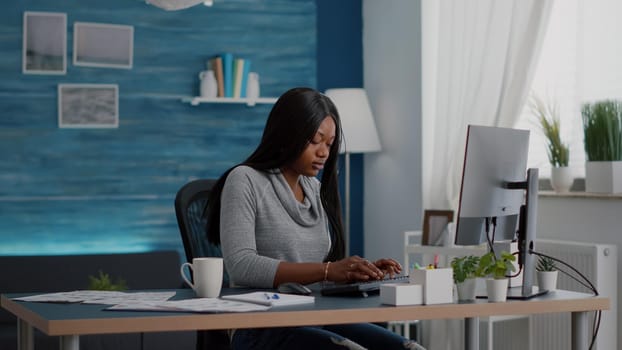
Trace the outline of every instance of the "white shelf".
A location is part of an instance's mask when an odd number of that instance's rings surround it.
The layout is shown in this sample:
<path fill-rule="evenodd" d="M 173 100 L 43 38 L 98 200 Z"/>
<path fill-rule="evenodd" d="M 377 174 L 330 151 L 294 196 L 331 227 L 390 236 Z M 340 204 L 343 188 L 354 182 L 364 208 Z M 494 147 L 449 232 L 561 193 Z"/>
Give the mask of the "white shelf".
<path fill-rule="evenodd" d="M 256 104 L 272 104 L 276 102 L 277 98 L 270 97 L 258 98 L 254 99 L 242 98 L 222 98 L 224 97 L 216 98 L 194 97 L 184 97 L 181 102 L 190 103 L 193 107 L 201 103 L 220 103 L 241 104 L 245 104 L 248 106 L 253 106 Z"/>

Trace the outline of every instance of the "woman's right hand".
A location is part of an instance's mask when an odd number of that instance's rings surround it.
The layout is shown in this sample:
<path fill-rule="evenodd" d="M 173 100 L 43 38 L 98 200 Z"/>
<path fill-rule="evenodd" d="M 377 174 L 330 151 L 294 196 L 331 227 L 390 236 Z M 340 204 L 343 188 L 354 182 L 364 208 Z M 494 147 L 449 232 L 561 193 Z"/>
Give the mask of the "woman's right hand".
<path fill-rule="evenodd" d="M 384 279 L 384 272 L 371 262 L 356 255 L 349 257 L 331 263 L 329 267 L 328 276 L 328 280 L 339 282 L 364 281 Z"/>

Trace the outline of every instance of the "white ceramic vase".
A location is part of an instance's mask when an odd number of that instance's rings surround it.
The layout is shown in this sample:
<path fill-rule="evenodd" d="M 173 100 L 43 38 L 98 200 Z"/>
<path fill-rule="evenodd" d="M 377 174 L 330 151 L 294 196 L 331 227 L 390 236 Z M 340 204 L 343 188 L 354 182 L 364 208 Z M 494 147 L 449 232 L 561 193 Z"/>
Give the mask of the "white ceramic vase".
<path fill-rule="evenodd" d="M 248 100 L 248 105 L 254 105 L 257 99 L 260 95 L 260 90 L 259 75 L 254 72 L 249 72 L 248 77 L 246 91 L 246 96 Z"/>
<path fill-rule="evenodd" d="M 464 281 L 456 284 L 458 297 L 458 301 L 471 301 L 475 300 L 476 288 L 476 284 L 477 280 L 474 278 L 468 278 Z"/>
<path fill-rule="evenodd" d="M 565 193 L 569 191 L 574 181 L 570 167 L 553 167 L 551 170 L 551 177 L 550 179 L 553 190 L 558 193 Z"/>
<path fill-rule="evenodd" d="M 217 82 L 213 70 L 207 70 L 199 73 L 199 77 L 201 81 L 200 88 L 200 93 L 201 97 L 210 98 L 215 98 L 217 95 Z"/>
<path fill-rule="evenodd" d="M 586 192 L 607 193 L 622 193 L 622 161 L 588 161 L 586 164 L 586 171 L 585 180 Z"/>
<path fill-rule="evenodd" d="M 552 291 L 556 290 L 556 286 L 558 271 L 537 271 L 538 286 L 540 290 L 545 290 Z"/>
<path fill-rule="evenodd" d="M 499 279 L 489 278 L 486 281 L 486 285 L 488 302 L 505 302 L 507 298 L 508 278 Z"/>

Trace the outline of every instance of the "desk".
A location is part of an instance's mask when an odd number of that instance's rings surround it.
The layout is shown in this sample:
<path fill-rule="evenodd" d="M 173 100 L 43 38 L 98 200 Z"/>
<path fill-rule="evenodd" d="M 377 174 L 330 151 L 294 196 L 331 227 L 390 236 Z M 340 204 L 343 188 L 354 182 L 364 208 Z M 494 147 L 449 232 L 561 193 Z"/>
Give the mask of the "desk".
<path fill-rule="evenodd" d="M 594 310 L 604 310 L 609 308 L 609 299 L 580 293 L 559 290 L 543 296 L 524 301 L 514 300 L 502 303 L 489 303 L 485 300 L 452 304 L 404 306 L 388 306 L 380 304 L 379 295 L 366 298 L 323 297 L 316 294 L 316 303 L 276 308 L 263 312 L 241 313 L 203 314 L 168 312 L 148 312 L 104 311 L 105 305 L 36 303 L 12 301 L 12 297 L 23 296 L 24 294 L 3 294 L 0 299 L 0 305 L 18 317 L 18 350 L 34 350 L 33 326 L 49 336 L 60 336 L 61 350 L 79 350 L 79 336 L 89 334 L 131 333 L 144 332 L 203 330 L 264 327 L 295 326 L 365 322 L 381 322 L 417 319 L 421 320 L 465 318 L 466 350 L 478 350 L 478 318 L 484 316 L 572 312 L 572 350 L 587 350 L 591 334 L 588 334 L 588 312 Z M 190 290 L 178 290 L 175 299 L 189 299 L 195 294 Z M 225 289 L 222 294 L 232 294 L 232 289 Z"/>

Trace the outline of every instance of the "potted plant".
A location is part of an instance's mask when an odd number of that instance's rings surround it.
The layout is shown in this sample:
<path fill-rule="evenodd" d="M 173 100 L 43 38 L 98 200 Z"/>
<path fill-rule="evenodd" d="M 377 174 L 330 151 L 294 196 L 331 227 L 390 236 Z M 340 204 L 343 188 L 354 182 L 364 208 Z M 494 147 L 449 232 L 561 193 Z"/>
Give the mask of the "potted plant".
<path fill-rule="evenodd" d="M 574 181 L 570 168 L 568 167 L 569 159 L 569 145 L 562 142 L 560 134 L 560 122 L 557 105 L 553 104 L 548 104 L 536 95 L 532 95 L 529 106 L 532 113 L 537 117 L 543 133 L 546 139 L 547 152 L 549 161 L 552 167 L 550 180 L 553 190 L 560 193 L 568 192 Z"/>
<path fill-rule="evenodd" d="M 508 279 L 507 275 L 516 269 L 513 264 L 517 257 L 506 251 L 502 251 L 498 256 L 491 252 L 483 255 L 480 259 L 477 270 L 477 273 L 482 276 L 486 276 L 490 277 L 486 281 L 486 285 L 488 300 L 490 302 L 501 302 L 505 301 L 507 297 Z"/>
<path fill-rule="evenodd" d="M 477 275 L 477 268 L 480 260 L 479 256 L 471 255 L 460 257 L 455 257 L 451 262 L 451 266 L 453 270 L 453 278 L 457 288 L 458 296 L 458 300 L 462 301 L 475 300 L 476 278 L 480 276 Z"/>
<path fill-rule="evenodd" d="M 582 114 L 584 134 L 584 143 L 586 154 L 586 192 L 617 193 L 622 192 L 622 102 L 614 100 L 606 100 L 593 103 L 587 103 L 582 106 Z"/>
<path fill-rule="evenodd" d="M 536 266 L 538 285 L 541 290 L 545 290 L 552 291 L 556 289 L 556 284 L 558 272 L 557 270 L 556 263 L 551 257 L 540 256 Z"/>

